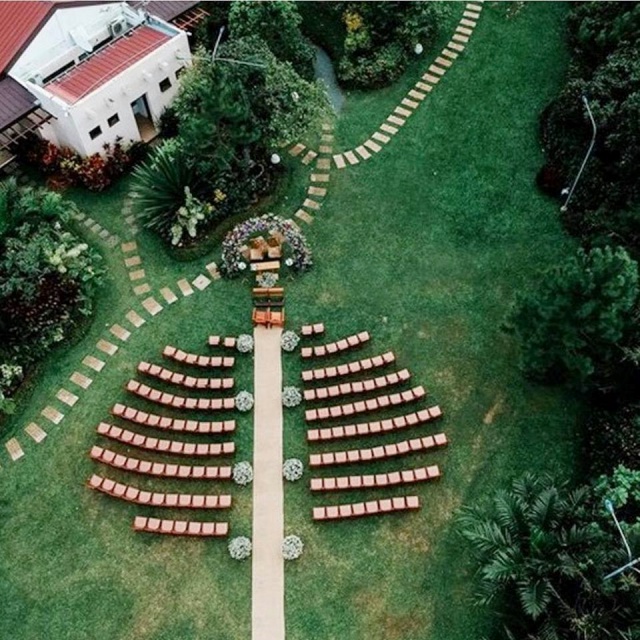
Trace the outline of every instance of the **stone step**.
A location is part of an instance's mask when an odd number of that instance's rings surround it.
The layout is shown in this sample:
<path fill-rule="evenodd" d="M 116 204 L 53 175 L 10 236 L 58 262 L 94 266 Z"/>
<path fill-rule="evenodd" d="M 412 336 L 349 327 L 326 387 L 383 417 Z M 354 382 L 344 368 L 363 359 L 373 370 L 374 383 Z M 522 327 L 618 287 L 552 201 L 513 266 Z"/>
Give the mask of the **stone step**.
<path fill-rule="evenodd" d="M 380 151 L 382 147 L 372 140 L 370 139 L 364 142 L 364 146 L 376 153 Z"/>
<path fill-rule="evenodd" d="M 362 145 L 359 145 L 355 150 L 355 152 L 364 160 L 368 160 L 371 156 L 371 155 L 367 149 Z"/>

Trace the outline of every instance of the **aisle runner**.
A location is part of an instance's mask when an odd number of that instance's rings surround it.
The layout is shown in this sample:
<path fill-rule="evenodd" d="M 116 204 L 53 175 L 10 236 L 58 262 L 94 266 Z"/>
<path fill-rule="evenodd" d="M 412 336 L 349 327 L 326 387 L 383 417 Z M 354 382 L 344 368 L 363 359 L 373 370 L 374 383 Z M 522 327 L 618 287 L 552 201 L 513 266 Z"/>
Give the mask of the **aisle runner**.
<path fill-rule="evenodd" d="M 285 636 L 284 601 L 284 563 L 281 550 L 284 527 L 282 460 L 283 423 L 281 393 L 282 383 L 281 349 L 280 342 L 282 330 L 256 327 L 254 331 L 255 346 L 254 379 L 254 447 L 252 593 L 252 640 L 283 640 Z"/>

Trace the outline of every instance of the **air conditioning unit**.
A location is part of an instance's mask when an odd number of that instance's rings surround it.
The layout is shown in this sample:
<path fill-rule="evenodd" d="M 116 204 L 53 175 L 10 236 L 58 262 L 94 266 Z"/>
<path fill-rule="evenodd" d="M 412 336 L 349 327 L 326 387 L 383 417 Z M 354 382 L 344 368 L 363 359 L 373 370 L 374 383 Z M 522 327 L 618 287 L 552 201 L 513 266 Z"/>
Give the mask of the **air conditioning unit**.
<path fill-rule="evenodd" d="M 39 86 L 43 86 L 44 82 L 43 81 L 43 76 L 39 73 L 35 73 L 30 79 L 31 82 Z"/>
<path fill-rule="evenodd" d="M 112 21 L 108 26 L 110 35 L 115 38 L 121 36 L 126 30 L 127 26 L 127 22 L 124 18 L 119 18 Z"/>

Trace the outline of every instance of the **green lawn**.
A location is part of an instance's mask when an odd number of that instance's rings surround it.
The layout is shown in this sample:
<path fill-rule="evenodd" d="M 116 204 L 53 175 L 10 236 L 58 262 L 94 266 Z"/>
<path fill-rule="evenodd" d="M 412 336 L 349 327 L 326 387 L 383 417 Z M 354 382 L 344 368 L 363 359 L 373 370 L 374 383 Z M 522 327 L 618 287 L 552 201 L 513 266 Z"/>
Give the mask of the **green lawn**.
<path fill-rule="evenodd" d="M 515 292 L 528 286 L 537 269 L 554 263 L 572 245 L 560 228 L 556 206 L 536 192 L 533 179 L 542 159 L 536 134 L 538 113 L 558 88 L 567 59 L 561 36 L 565 6 L 558 3 L 528 3 L 513 17 L 507 18 L 505 5 L 488 4 L 466 52 L 378 158 L 333 175 L 329 195 L 307 234 L 317 256 L 314 270 L 299 280 L 286 282 L 288 325 L 324 320 L 330 339 L 367 328 L 374 335 L 368 355 L 391 349 L 446 412 L 441 425 L 451 439 L 449 450 L 428 455 L 445 472 L 441 483 L 417 487 L 424 508 L 417 514 L 350 523 L 313 525 L 309 509 L 324 500 L 310 497 L 307 481 L 286 487 L 286 533 L 299 533 L 306 543 L 305 555 L 287 568 L 286 614 L 289 640 L 476 640 L 490 630 L 486 614 L 472 604 L 473 587 L 467 550 L 455 532 L 455 513 L 462 505 L 471 504 L 525 469 L 572 474 L 578 453 L 575 430 L 578 402 L 563 391 L 529 385 L 518 372 L 515 342 L 499 328 Z M 22 639 L 244 640 L 250 636 L 250 564 L 230 561 L 224 542 L 167 539 L 130 533 L 130 523 L 137 509 L 89 492 L 82 485 L 97 468 L 85 454 L 97 440 L 94 429 L 113 403 L 126 397 L 122 389 L 140 359 L 158 359 L 161 347 L 171 341 L 188 350 L 201 350 L 208 333 L 233 334 L 250 331 L 250 282 L 221 282 L 168 308 L 132 335 L 57 429 L 39 446 L 20 436 L 27 455 L 13 464 L 2 450 L 0 514 L 0 638 Z M 125 311 L 137 307 L 119 251 L 104 251 L 111 275 L 99 302 L 95 321 L 72 347 L 63 347 L 43 364 L 39 376 L 23 398 L 26 408 L 4 426 L 5 439 L 35 418 L 52 397 L 111 323 L 122 322 Z M 414 66 L 397 85 L 377 94 L 351 95 L 337 124 L 337 150 L 365 140 L 420 72 Z M 151 236 L 137 237 L 149 279 L 157 289 L 184 276 L 192 279 L 215 255 L 190 263 L 174 263 Z M 72 194 L 79 204 L 106 227 L 124 234 L 120 205 L 127 183 L 102 195 Z M 295 170 L 271 210 L 291 215 L 300 203 L 310 170 L 290 161 Z M 286 413 L 285 456 L 308 457 L 302 408 Z M 251 489 L 233 489 L 236 503 L 230 517 L 233 535 L 251 534 Z M 237 460 L 252 458 L 251 418 L 238 418 Z M 162 491 L 180 485 L 109 472 L 109 476 Z M 238 388 L 251 388 L 251 358 L 239 356 L 237 370 Z M 297 356 L 285 354 L 285 382 L 296 385 L 301 365 Z M 192 491 L 218 491 L 228 487 L 192 482 Z M 362 447 L 397 439 L 388 436 L 356 441 Z M 425 455 L 405 458 L 403 468 L 425 463 Z M 374 493 L 363 492 L 346 500 L 370 499 Z"/>

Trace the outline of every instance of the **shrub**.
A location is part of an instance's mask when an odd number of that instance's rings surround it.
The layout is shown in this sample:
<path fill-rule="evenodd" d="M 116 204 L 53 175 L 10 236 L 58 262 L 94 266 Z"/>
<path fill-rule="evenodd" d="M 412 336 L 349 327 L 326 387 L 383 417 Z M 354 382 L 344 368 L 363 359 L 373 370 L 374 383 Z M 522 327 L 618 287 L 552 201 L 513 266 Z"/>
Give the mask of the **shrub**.
<path fill-rule="evenodd" d="M 300 391 L 297 387 L 290 386 L 283 388 L 282 397 L 282 402 L 285 407 L 292 408 L 298 406 L 302 401 L 302 395 Z"/>
<path fill-rule="evenodd" d="M 238 393 L 235 397 L 235 405 L 238 410 L 242 412 L 246 412 L 250 411 L 253 407 L 254 403 L 254 397 L 249 391 L 243 390 Z"/>
<path fill-rule="evenodd" d="M 296 348 L 300 340 L 299 336 L 293 331 L 289 330 L 284 332 L 281 337 L 281 347 L 284 351 L 289 352 L 293 352 Z"/>
<path fill-rule="evenodd" d="M 258 286 L 268 288 L 274 287 L 278 281 L 278 277 L 276 273 L 272 272 L 265 272 L 258 274 L 257 278 L 256 278 Z"/>
<path fill-rule="evenodd" d="M 237 338 L 236 345 L 237 350 L 241 353 L 248 353 L 254 350 L 254 340 L 252 336 L 248 334 L 242 334 Z"/>
<path fill-rule="evenodd" d="M 253 480 L 253 472 L 252 465 L 247 461 L 243 461 L 235 464 L 232 473 L 234 482 L 239 485 L 244 486 L 250 484 Z"/>
<path fill-rule="evenodd" d="M 284 538 L 282 545 L 282 552 L 285 560 L 297 560 L 302 554 L 304 547 L 302 540 L 297 535 L 289 535 Z"/>
<path fill-rule="evenodd" d="M 185 231 L 189 238 L 195 238 L 197 234 L 197 228 L 199 223 L 205 221 L 212 212 L 214 208 L 210 204 L 201 202 L 191 194 L 189 187 L 185 187 L 185 202 L 178 210 L 175 216 L 175 220 L 171 228 L 171 245 L 181 245 Z"/>
<path fill-rule="evenodd" d="M 243 560 L 248 558 L 251 556 L 252 548 L 252 544 L 250 539 L 244 536 L 238 536 L 231 539 L 228 545 L 229 556 L 236 560 Z"/>
<path fill-rule="evenodd" d="M 286 480 L 293 482 L 299 480 L 302 476 L 304 471 L 304 467 L 302 461 L 296 458 L 291 458 L 286 460 L 283 465 L 283 475 Z"/>

